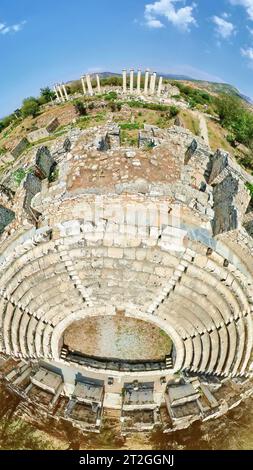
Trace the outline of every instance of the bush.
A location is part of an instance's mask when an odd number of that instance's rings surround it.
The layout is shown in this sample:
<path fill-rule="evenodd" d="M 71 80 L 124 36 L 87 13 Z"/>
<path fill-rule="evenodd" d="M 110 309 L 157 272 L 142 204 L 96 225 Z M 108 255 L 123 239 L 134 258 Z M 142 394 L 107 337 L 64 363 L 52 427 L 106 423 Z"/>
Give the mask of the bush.
<path fill-rule="evenodd" d="M 23 104 L 21 110 L 22 115 L 24 118 L 30 116 L 35 117 L 39 111 L 39 104 L 35 97 L 30 97 L 23 100 Z"/>
<path fill-rule="evenodd" d="M 170 109 L 169 114 L 170 118 L 176 117 L 179 113 L 179 108 L 174 105 L 173 105 L 169 107 L 171 108 Z"/>
<path fill-rule="evenodd" d="M 7 116 L 0 121 L 0 132 L 6 128 L 14 121 L 15 117 L 15 116 L 16 115 L 12 114 L 8 116 Z"/>
<path fill-rule="evenodd" d="M 117 103 L 113 101 L 112 101 L 109 106 L 110 106 L 111 111 L 113 112 L 120 111 L 122 107 L 121 103 Z"/>
<path fill-rule="evenodd" d="M 110 76 L 112 77 L 104 78 L 100 79 L 101 85 L 102 86 L 122 86 L 122 77 L 120 76 Z"/>
<path fill-rule="evenodd" d="M 109 101 L 116 100 L 118 96 L 116 92 L 112 91 L 110 92 L 106 95 L 105 96 L 105 100 Z"/>
<path fill-rule="evenodd" d="M 167 112 L 170 110 L 170 106 L 161 104 L 153 103 L 147 103 L 140 101 L 136 100 L 132 100 L 127 103 L 130 107 L 135 108 L 140 108 L 152 110 L 156 111 Z"/>
<path fill-rule="evenodd" d="M 21 183 L 22 182 L 26 175 L 26 171 L 22 168 L 21 168 L 17 170 L 12 174 L 14 175 L 12 175 L 15 182 L 19 187 Z"/>
<path fill-rule="evenodd" d="M 127 122 L 119 124 L 120 128 L 123 130 L 136 130 L 140 129 L 140 124 L 138 123 L 134 123 Z"/>
<path fill-rule="evenodd" d="M 249 190 L 252 200 L 253 198 L 253 184 L 247 182 L 246 184 L 246 188 Z"/>
<path fill-rule="evenodd" d="M 181 96 L 188 102 L 191 108 L 195 108 L 197 105 L 201 105 L 210 104 L 213 102 L 213 98 L 210 94 L 203 90 L 194 88 L 187 85 L 185 85 L 179 82 L 173 82 L 173 85 L 177 87 L 180 91 Z"/>
<path fill-rule="evenodd" d="M 75 101 L 74 103 L 74 107 L 77 115 L 78 114 L 80 116 L 87 116 L 87 108 L 82 101 Z"/>

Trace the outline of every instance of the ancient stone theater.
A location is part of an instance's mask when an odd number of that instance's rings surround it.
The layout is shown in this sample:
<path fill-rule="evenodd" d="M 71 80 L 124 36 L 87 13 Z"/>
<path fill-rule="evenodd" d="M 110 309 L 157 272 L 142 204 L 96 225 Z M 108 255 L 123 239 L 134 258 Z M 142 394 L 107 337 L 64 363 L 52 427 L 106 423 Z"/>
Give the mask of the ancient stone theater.
<path fill-rule="evenodd" d="M 152 429 L 159 425 L 167 432 L 188 427 L 193 421 L 217 418 L 239 404 L 252 394 L 253 300 L 253 223 L 250 194 L 246 186 L 253 180 L 224 150 L 212 151 L 206 142 L 177 123 L 167 129 L 147 124 L 139 131 L 138 146 L 127 147 L 122 142 L 120 126 L 111 120 L 100 126 L 82 130 L 73 126 L 66 136 L 54 140 L 52 144 L 39 146 L 33 153 L 29 171 L 23 184 L 14 192 L 1 182 L 0 229 L 0 341 L 2 376 L 7 385 L 25 401 L 35 402 L 47 414 L 59 420 L 66 420 L 86 431 L 100 432 L 106 410 L 116 410 L 121 423 L 122 431 Z M 130 74 L 130 91 L 123 71 L 123 88 L 118 91 L 126 101 L 131 94 L 148 95 L 148 76 L 145 89 L 133 88 L 133 70 Z M 151 76 L 149 100 L 157 101 L 164 92 L 161 78 L 156 89 L 156 76 Z M 85 93 L 94 94 L 89 77 L 81 77 Z M 58 100 L 71 99 L 58 84 L 55 89 Z"/>

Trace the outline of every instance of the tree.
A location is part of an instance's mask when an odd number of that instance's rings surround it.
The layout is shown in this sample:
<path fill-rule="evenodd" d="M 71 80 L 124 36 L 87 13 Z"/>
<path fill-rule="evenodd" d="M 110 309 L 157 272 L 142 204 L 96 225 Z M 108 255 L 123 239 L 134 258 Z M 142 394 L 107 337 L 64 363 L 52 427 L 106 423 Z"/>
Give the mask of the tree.
<path fill-rule="evenodd" d="M 23 100 L 23 104 L 21 110 L 22 115 L 24 118 L 28 116 L 32 116 L 35 117 L 39 110 L 39 104 L 36 98 L 32 97 L 30 97 Z"/>
<path fill-rule="evenodd" d="M 39 100 L 41 104 L 44 104 L 49 102 L 53 99 L 55 98 L 55 93 L 49 88 L 51 87 L 44 87 L 46 88 L 41 88 L 40 92 L 40 96 Z"/>
<path fill-rule="evenodd" d="M 220 118 L 221 123 L 224 128 L 228 129 L 229 133 L 229 140 L 232 144 L 241 143 L 247 146 L 252 146 L 253 136 L 253 113 L 249 111 L 239 98 L 235 96 L 224 93 L 216 100 L 216 106 L 217 112 Z"/>
<path fill-rule="evenodd" d="M 227 128 L 231 126 L 236 120 L 239 112 L 240 115 L 242 111 L 242 106 L 240 101 L 237 97 L 230 95 L 226 93 L 222 93 L 216 101 L 216 109 L 220 119 L 222 125 Z"/>

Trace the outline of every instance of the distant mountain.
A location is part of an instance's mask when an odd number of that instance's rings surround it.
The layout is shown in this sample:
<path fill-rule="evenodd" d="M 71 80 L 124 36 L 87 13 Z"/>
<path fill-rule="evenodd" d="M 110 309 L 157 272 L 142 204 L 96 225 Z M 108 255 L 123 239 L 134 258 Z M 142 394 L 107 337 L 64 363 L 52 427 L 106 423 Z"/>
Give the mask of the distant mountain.
<path fill-rule="evenodd" d="M 252 99 L 245 95 L 240 92 L 237 88 L 232 85 L 226 83 L 218 82 L 213 82 L 195 79 L 191 77 L 181 75 L 165 74 L 160 74 L 163 75 L 166 79 L 173 80 L 193 82 L 211 92 L 218 93 L 227 93 L 235 95 L 250 104 L 253 104 L 253 103 Z"/>
<path fill-rule="evenodd" d="M 237 88 L 232 85 L 226 83 L 206 81 L 204 80 L 195 79 L 192 77 L 185 75 L 165 73 L 158 73 L 158 75 L 162 76 L 166 79 L 176 81 L 181 81 L 192 82 L 211 93 L 228 93 L 237 96 L 247 103 L 253 105 L 253 100 L 247 96 L 241 93 Z M 114 76 L 121 76 L 121 73 L 117 73 L 111 72 L 105 71 L 107 72 L 91 72 L 90 74 L 92 79 L 94 79 L 97 73 L 101 78 L 108 78 Z"/>

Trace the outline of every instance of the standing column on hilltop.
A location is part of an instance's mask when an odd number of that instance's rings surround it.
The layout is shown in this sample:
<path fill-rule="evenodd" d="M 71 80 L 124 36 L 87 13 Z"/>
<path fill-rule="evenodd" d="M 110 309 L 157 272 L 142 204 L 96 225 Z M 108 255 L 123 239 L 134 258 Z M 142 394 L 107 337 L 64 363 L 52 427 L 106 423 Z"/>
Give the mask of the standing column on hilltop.
<path fill-rule="evenodd" d="M 133 94 L 134 88 L 134 71 L 132 68 L 130 71 L 130 94 Z"/>
<path fill-rule="evenodd" d="M 86 95 L 87 92 L 85 83 L 84 76 L 82 76 L 81 79 L 82 86 L 84 95 Z"/>
<path fill-rule="evenodd" d="M 65 99 L 63 93 L 62 88 L 60 84 L 58 84 L 57 87 L 58 90 L 61 98 L 62 103 L 63 102 L 65 102 Z"/>
<path fill-rule="evenodd" d="M 61 99 L 60 94 L 58 94 L 57 86 L 55 85 L 54 85 L 53 89 L 57 99 L 58 100 L 60 101 Z"/>
<path fill-rule="evenodd" d="M 162 87 L 163 81 L 163 77 L 160 77 L 158 85 L 157 95 L 160 96 L 161 96 Z"/>
<path fill-rule="evenodd" d="M 124 69 L 122 73 L 123 77 L 123 93 L 126 94 L 127 92 L 127 71 Z"/>
<path fill-rule="evenodd" d="M 101 86 L 100 81 L 100 77 L 97 73 L 96 77 L 97 83 L 97 90 L 100 95 L 101 93 Z"/>
<path fill-rule="evenodd" d="M 149 73 L 148 69 L 145 73 L 145 77 L 144 90 L 144 94 L 146 94 L 147 96 L 148 92 L 149 77 Z"/>
<path fill-rule="evenodd" d="M 147 94 L 150 94 L 151 93 L 151 89 L 153 77 L 153 73 L 152 75 L 151 73 L 148 81 L 148 89 Z"/>
<path fill-rule="evenodd" d="M 140 94 L 141 92 L 141 70 L 138 70 L 137 79 L 137 93 Z"/>
<path fill-rule="evenodd" d="M 155 93 L 156 85 L 156 81 L 157 75 L 155 71 L 153 74 L 152 85 L 151 94 L 154 95 Z"/>
<path fill-rule="evenodd" d="M 154 74 L 153 72 L 150 76 L 149 87 L 148 92 L 151 96 L 152 95 L 153 85 L 154 78 Z"/>
<path fill-rule="evenodd" d="M 69 99 L 67 91 L 65 84 L 62 84 L 62 86 L 64 93 L 66 101 L 70 100 Z"/>
<path fill-rule="evenodd" d="M 91 81 L 90 75 L 88 74 L 86 75 L 86 79 L 88 90 L 88 92 L 90 96 L 93 96 L 93 91 Z"/>

